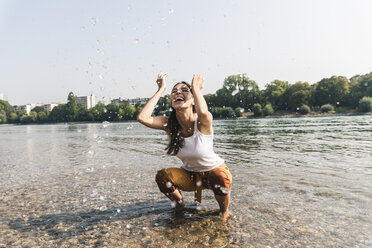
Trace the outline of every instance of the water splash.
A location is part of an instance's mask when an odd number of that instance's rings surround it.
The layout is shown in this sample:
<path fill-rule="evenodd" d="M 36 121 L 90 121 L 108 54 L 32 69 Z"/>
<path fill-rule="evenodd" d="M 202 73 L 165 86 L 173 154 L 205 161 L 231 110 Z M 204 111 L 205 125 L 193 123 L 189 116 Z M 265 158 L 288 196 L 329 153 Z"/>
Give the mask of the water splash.
<path fill-rule="evenodd" d="M 103 128 L 105 128 L 109 126 L 110 124 L 111 126 L 111 123 L 107 121 L 103 121 L 102 124 Z M 107 110 L 106 109 L 106 111 L 107 111 Z"/>

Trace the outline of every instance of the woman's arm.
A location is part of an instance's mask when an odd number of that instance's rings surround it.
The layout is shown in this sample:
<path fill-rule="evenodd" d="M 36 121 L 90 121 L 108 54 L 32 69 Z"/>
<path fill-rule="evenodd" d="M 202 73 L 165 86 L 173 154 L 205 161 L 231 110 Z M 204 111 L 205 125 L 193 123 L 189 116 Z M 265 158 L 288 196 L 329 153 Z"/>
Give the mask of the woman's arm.
<path fill-rule="evenodd" d="M 208 111 L 208 107 L 206 102 L 201 92 L 202 87 L 203 89 L 204 82 L 204 78 L 198 74 L 194 75 L 192 81 L 192 87 L 195 105 L 195 108 L 198 115 L 198 127 L 201 132 L 208 135 L 212 133 L 212 124 L 213 118 L 212 114 Z"/>
<path fill-rule="evenodd" d="M 148 127 L 156 129 L 160 129 L 164 130 L 165 129 L 164 125 L 168 122 L 168 118 L 164 116 L 159 116 L 153 117 L 152 114 L 155 108 L 155 107 L 166 88 L 165 81 L 165 79 L 168 75 L 165 73 L 159 73 L 157 80 L 158 88 L 157 92 L 154 95 L 146 104 L 138 116 L 137 119 L 140 123 Z"/>

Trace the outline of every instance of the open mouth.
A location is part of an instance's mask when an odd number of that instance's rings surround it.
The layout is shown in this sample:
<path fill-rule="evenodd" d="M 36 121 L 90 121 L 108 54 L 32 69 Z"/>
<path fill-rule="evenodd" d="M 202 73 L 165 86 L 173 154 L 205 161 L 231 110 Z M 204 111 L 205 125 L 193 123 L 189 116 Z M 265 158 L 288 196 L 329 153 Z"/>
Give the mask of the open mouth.
<path fill-rule="evenodd" d="M 184 101 L 184 98 L 182 97 L 176 97 L 175 99 L 174 97 L 174 102 L 180 102 Z"/>

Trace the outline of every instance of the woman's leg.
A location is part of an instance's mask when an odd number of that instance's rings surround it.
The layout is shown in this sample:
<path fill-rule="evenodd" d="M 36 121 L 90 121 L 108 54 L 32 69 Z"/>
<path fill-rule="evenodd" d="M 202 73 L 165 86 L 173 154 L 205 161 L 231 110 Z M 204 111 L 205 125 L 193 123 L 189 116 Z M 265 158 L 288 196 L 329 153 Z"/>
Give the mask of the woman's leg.
<path fill-rule="evenodd" d="M 167 169 L 163 169 L 157 172 L 156 177 L 156 181 L 161 192 L 165 194 L 171 201 L 175 202 L 177 208 L 183 208 L 185 204 L 184 203 L 183 197 L 179 189 L 187 191 L 192 191 L 196 189 L 192 182 L 190 173 L 181 168 L 169 168 Z"/>
<path fill-rule="evenodd" d="M 216 168 L 209 172 L 209 176 L 208 180 L 211 187 L 214 192 L 215 198 L 219 204 L 221 216 L 223 220 L 226 220 L 229 216 L 230 214 L 228 209 L 230 202 L 230 195 L 232 179 L 231 173 L 230 173 L 228 168 L 225 164 Z"/>

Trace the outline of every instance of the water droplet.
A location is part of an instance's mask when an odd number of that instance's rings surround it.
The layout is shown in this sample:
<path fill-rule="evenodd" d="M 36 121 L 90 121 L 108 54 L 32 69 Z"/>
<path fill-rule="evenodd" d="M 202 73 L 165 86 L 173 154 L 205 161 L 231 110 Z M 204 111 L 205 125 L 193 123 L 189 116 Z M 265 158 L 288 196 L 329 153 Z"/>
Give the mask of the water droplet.
<path fill-rule="evenodd" d="M 159 226 L 159 224 L 157 223 L 153 224 L 156 226 Z"/>
<path fill-rule="evenodd" d="M 166 123 L 162 126 L 165 127 L 169 124 Z"/>
<path fill-rule="evenodd" d="M 222 193 L 227 194 L 231 193 L 230 192 L 227 188 L 223 187 L 221 187 L 221 189 Z"/>
<path fill-rule="evenodd" d="M 166 184 L 166 186 L 167 188 L 171 188 L 172 187 L 172 183 L 168 181 Z"/>
<path fill-rule="evenodd" d="M 91 26 L 95 26 L 98 20 L 99 19 L 94 18 L 96 17 L 91 17 L 90 22 L 91 22 Z"/>
<path fill-rule="evenodd" d="M 200 187 L 202 184 L 202 182 L 201 181 L 197 181 L 196 184 L 196 186 Z"/>
<path fill-rule="evenodd" d="M 100 196 L 100 200 L 103 201 L 106 199 L 102 196 Z"/>
<path fill-rule="evenodd" d="M 338 105 L 339 105 L 339 102 L 335 103 Z"/>
<path fill-rule="evenodd" d="M 168 110 L 171 112 L 174 110 L 171 108 Z"/>
<path fill-rule="evenodd" d="M 118 214 L 119 213 L 122 211 L 119 209 L 116 210 Z"/>
<path fill-rule="evenodd" d="M 244 112 L 244 108 L 239 111 L 243 113 Z"/>
<path fill-rule="evenodd" d="M 102 123 L 103 127 L 104 128 L 108 127 L 111 123 L 107 121 L 103 121 Z M 107 110 L 106 109 L 106 111 L 107 111 Z"/>
<path fill-rule="evenodd" d="M 219 188 L 220 186 L 221 185 L 216 185 L 218 184 L 214 185 L 215 188 Z"/>
<path fill-rule="evenodd" d="M 232 94 L 234 96 L 240 91 L 237 89 L 233 91 Z"/>
<path fill-rule="evenodd" d="M 83 198 L 83 203 L 84 203 L 88 200 L 86 198 Z"/>
<path fill-rule="evenodd" d="M 176 202 L 171 201 L 173 202 L 171 202 L 171 207 L 174 207 L 172 208 L 176 207 Z"/>
<path fill-rule="evenodd" d="M 105 206 L 101 206 L 99 210 L 102 211 L 106 211 L 108 208 Z"/>
<path fill-rule="evenodd" d="M 94 153 L 94 151 L 90 150 L 87 152 L 89 155 L 93 155 Z"/>
<path fill-rule="evenodd" d="M 116 184 L 116 180 L 115 179 L 111 181 L 113 182 L 111 183 Z"/>
<path fill-rule="evenodd" d="M 130 229 L 131 227 L 130 223 L 129 225 L 128 223 L 126 226 L 127 229 Z"/>
<path fill-rule="evenodd" d="M 299 110 L 299 107 L 297 107 L 297 110 Z"/>

